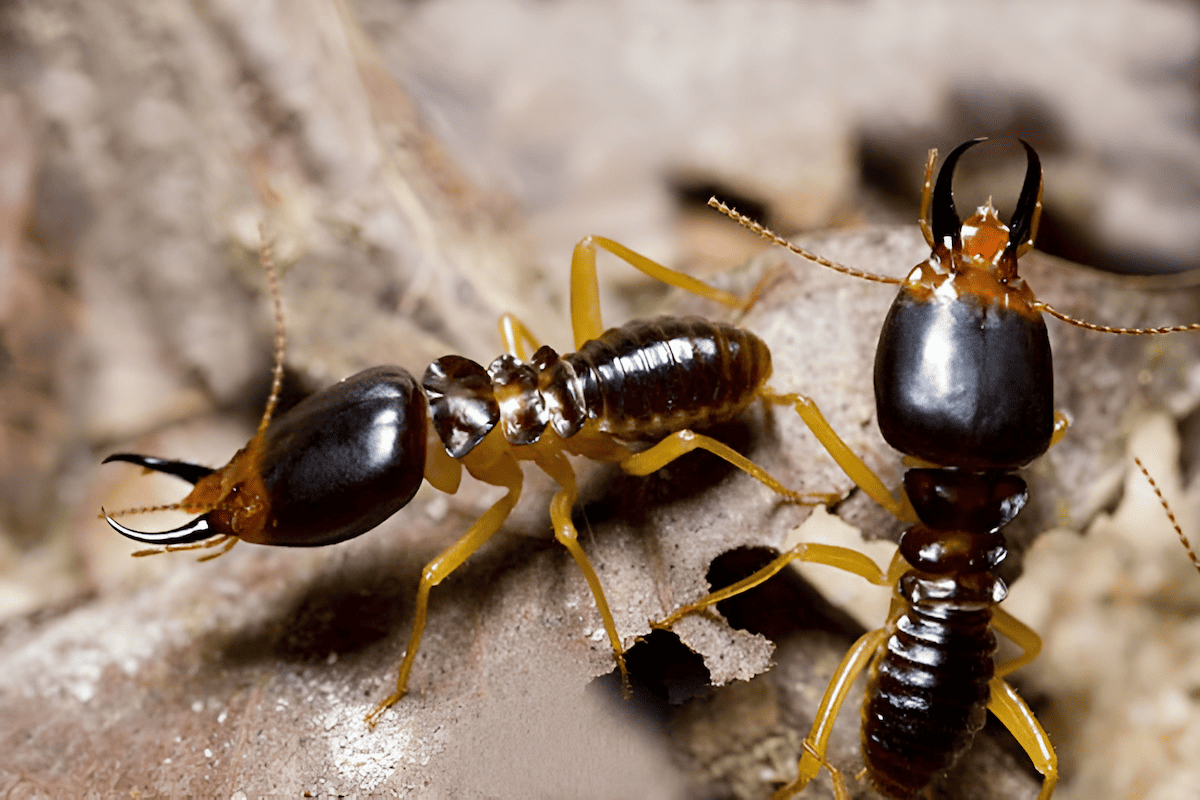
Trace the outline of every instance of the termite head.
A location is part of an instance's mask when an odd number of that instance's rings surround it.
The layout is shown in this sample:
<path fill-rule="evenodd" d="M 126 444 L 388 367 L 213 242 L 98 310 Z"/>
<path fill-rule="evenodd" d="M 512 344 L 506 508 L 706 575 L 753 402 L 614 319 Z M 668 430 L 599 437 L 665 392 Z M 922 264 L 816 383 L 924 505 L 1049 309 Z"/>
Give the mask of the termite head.
<path fill-rule="evenodd" d="M 1040 211 L 1041 165 L 1035 151 L 1022 141 L 1028 159 L 1025 179 L 1008 227 L 1001 223 L 989 202 L 963 224 L 953 204 L 952 178 L 959 157 L 982 138 L 960 144 L 947 157 L 929 194 L 933 157 L 929 160 L 923 209 L 929 212 L 923 226 L 932 249 L 931 257 L 909 273 L 884 323 L 876 353 L 874 381 L 879 424 L 886 440 L 897 450 L 933 463 L 975 470 L 1012 469 L 1028 462 L 1047 450 L 1054 427 L 1052 357 L 1045 324 L 1032 291 L 1017 274 L 1017 258 L 1031 246 Z"/>
<path fill-rule="evenodd" d="M 192 464 L 126 453 L 112 455 L 104 461 L 123 461 L 188 480 L 195 487 L 176 508 L 200 515 L 177 529 L 158 533 L 136 532 L 106 515 L 107 522 L 120 533 L 138 542 L 174 548 L 220 536 L 233 537 L 252 543 L 288 546 L 322 546 L 352 538 L 372 529 L 409 502 L 423 479 L 426 451 L 426 401 L 414 379 L 400 367 L 382 366 L 365 370 L 307 398 L 260 430 L 224 467 L 216 470 Z"/>

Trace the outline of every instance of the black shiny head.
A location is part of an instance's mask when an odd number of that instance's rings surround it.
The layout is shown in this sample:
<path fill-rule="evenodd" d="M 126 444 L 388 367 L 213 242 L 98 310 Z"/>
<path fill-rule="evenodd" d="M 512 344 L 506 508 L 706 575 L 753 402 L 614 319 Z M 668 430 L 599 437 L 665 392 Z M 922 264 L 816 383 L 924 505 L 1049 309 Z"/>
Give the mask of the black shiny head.
<path fill-rule="evenodd" d="M 186 525 L 168 532 L 137 532 L 106 516 L 110 525 L 124 536 L 149 545 L 175 545 L 196 542 L 221 535 L 234 536 L 252 543 L 286 546 L 322 546 L 352 538 L 372 529 L 409 502 L 423 480 L 426 442 L 426 402 L 414 379 L 401 367 L 381 366 L 365 370 L 305 399 L 260 432 L 224 467 L 216 471 L 206 467 L 133 454 L 115 454 L 104 461 L 125 461 L 195 483 L 195 488 L 177 507 L 205 512 Z"/>
<path fill-rule="evenodd" d="M 353 538 L 377 526 L 409 502 L 424 478 L 427 426 L 426 401 L 414 378 L 403 368 L 387 365 L 372 367 L 312 395 L 275 420 L 267 430 L 260 471 L 270 501 L 272 518 L 259 539 L 240 534 L 246 541 L 285 546 L 320 546 Z"/>
<path fill-rule="evenodd" d="M 1053 358 L 1044 321 L 1006 308 L 982 304 L 976 296 L 922 297 L 902 289 L 884 322 L 876 354 L 874 381 L 878 421 L 885 440 L 899 451 L 936 464 L 975 470 L 1005 470 L 1022 466 L 1046 451 L 1053 431 Z"/>
<path fill-rule="evenodd" d="M 955 209 L 952 188 L 953 171 L 963 152 L 983 140 L 975 139 L 958 146 L 947 157 L 938 176 L 931 201 L 933 256 L 909 275 L 885 319 L 876 353 L 874 381 L 879 426 L 887 442 L 900 451 L 936 464 L 974 470 L 1009 470 L 1026 464 L 1047 450 L 1053 430 L 1053 372 L 1049 338 L 1033 293 L 1017 273 L 1016 253 L 1030 236 L 1037 216 L 1041 180 L 1040 163 L 1027 143 L 1028 168 L 1010 232 L 988 204 L 970 219 L 965 231 Z"/>

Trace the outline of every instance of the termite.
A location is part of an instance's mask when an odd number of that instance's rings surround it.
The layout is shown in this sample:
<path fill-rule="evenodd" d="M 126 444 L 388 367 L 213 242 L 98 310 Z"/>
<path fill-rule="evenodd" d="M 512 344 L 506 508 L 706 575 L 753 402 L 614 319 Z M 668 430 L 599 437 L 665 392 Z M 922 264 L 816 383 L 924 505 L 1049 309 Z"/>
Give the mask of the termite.
<path fill-rule="evenodd" d="M 408 503 L 424 480 L 448 494 L 457 491 L 464 467 L 474 478 L 508 491 L 459 538 L 424 567 L 417 592 L 412 630 L 393 692 L 365 717 L 371 725 L 404 696 L 426 621 L 430 592 L 501 528 L 520 497 L 523 483 L 522 461 L 532 461 L 560 486 L 549 507 L 555 538 L 571 553 L 590 587 L 623 680 L 627 681 L 624 647 L 596 572 L 581 545 L 570 514 L 579 494 L 569 455 L 618 464 L 629 475 L 648 475 L 692 450 L 707 450 L 758 480 L 789 502 L 813 505 L 836 502 L 840 495 L 797 493 L 729 446 L 693 430 L 734 420 L 753 402 L 795 404 L 799 396 L 775 394 L 766 384 L 771 374 L 771 353 L 759 336 L 733 324 L 696 317 L 661 317 L 605 330 L 600 319 L 595 249 L 604 249 L 655 279 L 744 312 L 757 294 L 746 301 L 661 265 L 612 240 L 593 235 L 576 245 L 571 264 L 571 312 L 576 351 L 562 355 L 538 342 L 527 326 L 510 314 L 499 322 L 507 352 L 486 367 L 458 355 L 445 356 L 430 364 L 419 384 L 404 368 L 375 366 L 314 394 L 273 420 L 283 364 L 283 322 L 269 249 L 264 245 L 262 256 L 276 303 L 275 383 L 256 435 L 220 470 L 125 452 L 107 457 L 179 477 L 195 485 L 190 494 L 172 508 L 200 515 L 177 529 L 154 534 L 133 530 L 106 514 L 109 524 L 122 535 L 159 548 L 134 554 L 217 547 L 216 557 L 241 540 L 257 544 L 302 547 L 332 545 L 368 532 Z"/>
<path fill-rule="evenodd" d="M 1200 330 L 1197 324 L 1146 329 L 1109 327 L 1070 317 L 1039 300 L 1018 273 L 1018 259 L 1032 248 L 1040 216 L 1042 176 L 1038 154 L 1024 141 L 1027 171 L 1009 225 L 1002 224 L 990 201 L 964 222 L 958 216 L 951 188 L 955 167 L 962 154 L 983 139 L 961 143 L 946 158 L 934 184 L 935 149 L 930 151 L 922 194 L 920 226 L 932 254 L 902 279 L 861 272 L 809 253 L 714 200 L 709 203 L 756 232 L 810 260 L 855 277 L 901 286 L 882 327 L 873 368 L 877 419 L 885 441 L 917 464 L 906 472 L 898 500 L 833 431 L 812 401 L 802 397 L 795 407 L 852 481 L 909 527 L 886 574 L 866 554 L 839 546 L 801 543 L 745 579 L 680 608 L 651 626 L 666 629 L 682 618 L 758 585 L 793 561 L 827 564 L 894 590 L 886 625 L 856 640 L 831 679 L 803 748 L 796 780 L 778 791 L 776 798 L 789 797 L 809 783 L 823 765 L 830 771 L 838 800 L 850 797 L 843 776 L 824 759 L 833 722 L 858 674 L 868 671 L 861 730 L 865 774 L 879 792 L 893 798 L 912 798 L 957 761 L 991 712 L 1014 734 L 1043 778 L 1039 800 L 1049 800 L 1058 778 L 1057 757 L 1045 730 L 1004 677 L 1036 657 L 1042 646 L 1036 633 L 999 607 L 1008 590 L 996 571 L 1007 555 L 1003 529 L 1027 502 L 1027 486 L 1014 471 L 1043 454 L 1066 431 L 1066 418 L 1055 414 L 1051 349 L 1042 313 L 1093 331 L 1123 334 L 1155 334 Z M 996 630 L 1020 647 L 1022 654 L 995 664 Z M 1198 570 L 1200 564 L 1177 523 L 1175 527 Z"/>

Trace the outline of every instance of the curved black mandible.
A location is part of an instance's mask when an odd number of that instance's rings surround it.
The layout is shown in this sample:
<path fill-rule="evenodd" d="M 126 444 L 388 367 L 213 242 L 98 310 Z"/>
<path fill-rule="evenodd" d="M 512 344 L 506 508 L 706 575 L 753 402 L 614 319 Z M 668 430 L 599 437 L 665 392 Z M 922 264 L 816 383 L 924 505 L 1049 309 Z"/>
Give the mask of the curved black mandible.
<path fill-rule="evenodd" d="M 931 204 L 931 226 L 936 245 L 943 245 L 948 237 L 951 241 L 951 249 L 957 248 L 960 242 L 961 221 L 955 207 L 952 184 L 954 170 L 958 160 L 966 150 L 986 140 L 985 136 L 962 143 L 950 152 L 943 163 L 935 184 Z"/>

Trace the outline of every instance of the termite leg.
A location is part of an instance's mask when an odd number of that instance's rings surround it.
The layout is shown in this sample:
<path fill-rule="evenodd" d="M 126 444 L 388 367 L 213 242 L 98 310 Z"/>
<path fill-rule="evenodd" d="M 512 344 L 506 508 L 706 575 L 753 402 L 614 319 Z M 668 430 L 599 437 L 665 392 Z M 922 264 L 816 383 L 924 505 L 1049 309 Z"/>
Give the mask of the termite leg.
<path fill-rule="evenodd" d="M 825 757 L 834 722 L 856 678 L 866 667 L 880 646 L 887 639 L 887 630 L 879 629 L 865 634 L 857 640 L 847 653 L 832 677 L 819 707 L 800 760 L 796 781 L 783 787 L 773 795 L 773 800 L 784 800 L 804 788 L 817 774 L 823 763 L 827 765 Z"/>
<path fill-rule="evenodd" d="M 603 588 L 593 567 L 578 541 L 578 532 L 571 520 L 571 512 L 578 498 L 577 484 L 574 472 L 562 451 L 555 451 L 551 457 L 537 459 L 538 465 L 562 487 L 552 500 L 550 510 L 556 540 L 569 551 L 586 579 L 595 600 L 613 651 L 614 658 L 621 674 L 622 690 L 626 697 L 630 696 L 629 680 L 624 655 L 625 651 Z"/>
<path fill-rule="evenodd" d="M 1070 419 L 1064 412 L 1056 411 L 1054 417 L 1054 424 L 1053 431 L 1051 435 L 1050 447 L 1052 447 L 1062 440 L 1066 434 L 1071 423 Z"/>
<path fill-rule="evenodd" d="M 572 258 L 570 287 L 572 324 L 576 350 L 589 340 L 598 338 L 604 331 L 600 309 L 596 265 L 596 246 L 601 247 L 647 275 L 663 283 L 680 288 L 734 309 L 742 309 L 746 302 L 731 294 L 715 288 L 697 279 L 664 266 L 612 240 L 598 236 L 588 236 L 576 245 Z"/>
<path fill-rule="evenodd" d="M 834 493 L 799 493 L 785 487 L 765 470 L 731 448 L 707 436 L 685 429 L 669 436 L 647 450 L 628 456 L 620 462 L 621 468 L 629 474 L 637 476 L 649 475 L 683 455 L 697 449 L 705 450 L 721 458 L 759 481 L 778 494 L 795 503 L 810 505 L 829 505 L 842 500 L 841 495 Z"/>
<path fill-rule="evenodd" d="M 765 272 L 749 293 L 739 309 L 738 319 L 743 318 L 774 284 L 790 273 L 789 267 L 783 263 Z"/>
<path fill-rule="evenodd" d="M 716 591 L 693 603 L 681 607 L 660 621 L 651 622 L 652 628 L 667 629 L 685 616 L 702 611 L 712 605 L 742 593 L 763 583 L 793 561 L 822 564 L 835 567 L 860 576 L 873 584 L 882 586 L 891 585 L 889 578 L 870 557 L 856 550 L 839 546 L 814 543 L 799 543 L 751 575 L 729 586 Z"/>
<path fill-rule="evenodd" d="M 814 401 L 809 397 L 799 394 L 776 394 L 765 388 L 760 393 L 765 402 L 781 404 L 791 404 L 799 415 L 835 461 L 852 481 L 878 504 L 902 522 L 914 522 L 918 519 L 906 496 L 901 491 L 898 499 L 889 492 L 883 482 L 840 437 L 827 422 Z"/>
<path fill-rule="evenodd" d="M 500 529 L 516 504 L 522 490 L 523 474 L 515 459 L 506 454 L 483 470 L 474 476 L 489 483 L 507 488 L 508 492 L 477 520 L 465 534 L 425 566 L 417 592 L 413 628 L 399 672 L 395 692 L 377 705 L 364 719 L 373 728 L 385 711 L 400 700 L 407 693 L 407 683 L 426 622 L 430 590 L 449 575 Z"/>
<path fill-rule="evenodd" d="M 1002 608 L 996 607 L 993 611 L 992 626 L 999 632 L 1023 650 L 1021 654 L 995 666 L 994 677 L 1001 678 L 1036 659 L 1042 648 L 1042 638 L 1034 631 Z"/>
<path fill-rule="evenodd" d="M 816 715 L 813 726 L 806 740 L 795 781 L 779 790 L 773 800 L 788 798 L 805 787 L 817 774 L 822 766 L 829 768 L 834 781 L 835 793 L 839 798 L 838 785 L 841 776 L 824 758 L 833 724 L 853 682 L 870 661 L 875 652 L 888 636 L 887 629 L 879 629 L 863 635 L 850 649 L 831 679 Z M 876 585 L 886 586 L 894 583 L 895 559 L 887 574 L 871 558 L 856 550 L 832 545 L 800 543 L 752 575 L 726 588 L 716 591 L 697 602 L 680 608 L 662 621 L 650 623 L 654 628 L 667 628 L 686 615 L 700 611 L 716 603 L 759 585 L 793 561 L 824 564 L 856 574 Z"/>
<path fill-rule="evenodd" d="M 1039 800 L 1049 800 L 1054 790 L 1058 775 L 1057 757 L 1048 736 L 1028 706 L 1004 680 L 998 676 L 992 678 L 989 684 L 990 692 L 989 710 L 998 718 L 1020 743 L 1038 771 L 1044 776 L 1042 787 L 1038 796 Z"/>
<path fill-rule="evenodd" d="M 817 752 L 816 748 L 806 739 L 801 744 L 803 755 L 815 758 L 830 774 L 834 792 L 835 800 L 850 800 L 849 792 L 842 773 L 827 760 L 822 753 Z"/>
<path fill-rule="evenodd" d="M 523 362 L 528 361 L 528 354 L 523 345 L 528 344 L 532 351 L 536 351 L 541 347 L 541 343 L 533 334 L 530 328 L 514 315 L 510 313 L 504 313 L 499 320 L 499 325 L 501 337 L 506 353 L 515 357 Z"/>

